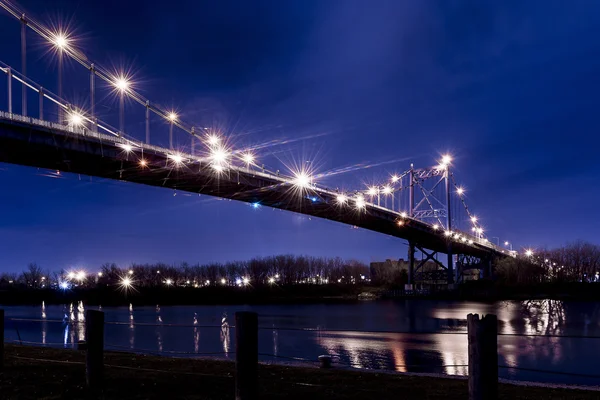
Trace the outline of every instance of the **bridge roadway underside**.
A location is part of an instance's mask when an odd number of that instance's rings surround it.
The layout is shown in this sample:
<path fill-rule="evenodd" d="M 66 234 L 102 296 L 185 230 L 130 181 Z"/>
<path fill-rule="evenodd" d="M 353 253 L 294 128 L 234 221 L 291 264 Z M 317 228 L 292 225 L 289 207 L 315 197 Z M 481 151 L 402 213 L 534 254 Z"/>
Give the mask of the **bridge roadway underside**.
<path fill-rule="evenodd" d="M 443 253 L 447 253 L 448 243 L 442 232 L 433 230 L 431 226 L 416 220 L 406 219 L 402 226 L 397 225 L 399 214 L 374 207 L 358 212 L 351 205 L 341 206 L 336 204 L 335 193 L 326 193 L 304 189 L 304 193 L 300 194 L 297 188 L 277 176 L 240 168 L 218 173 L 210 164 L 197 161 L 178 166 L 163 152 L 144 149 L 143 153 L 138 149 L 130 153 L 125 152 L 115 141 L 57 130 L 29 124 L 0 119 L 0 162 L 9 163 L 149 185 L 252 203 L 335 221 L 411 241 L 424 248 Z M 502 254 L 476 243 L 472 245 L 455 242 L 451 245 L 453 253 L 483 257 Z M 147 167 L 140 167 L 141 157 L 147 162 Z"/>

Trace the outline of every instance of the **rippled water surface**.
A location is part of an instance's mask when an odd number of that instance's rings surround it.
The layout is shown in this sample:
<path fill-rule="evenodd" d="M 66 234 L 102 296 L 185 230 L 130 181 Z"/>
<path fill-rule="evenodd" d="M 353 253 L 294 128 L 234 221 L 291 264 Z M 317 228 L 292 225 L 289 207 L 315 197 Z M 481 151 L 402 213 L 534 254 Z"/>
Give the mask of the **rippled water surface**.
<path fill-rule="evenodd" d="M 600 372 L 596 367 L 600 362 L 600 306 L 596 303 L 544 300 L 491 303 L 416 300 L 374 301 L 347 304 L 239 306 L 194 306 L 101 308 L 105 313 L 106 325 L 105 344 L 110 348 L 178 356 L 208 355 L 234 359 L 235 326 L 234 315 L 236 311 L 256 311 L 259 315 L 259 349 L 262 359 L 290 360 L 294 358 L 314 360 L 321 354 L 331 354 L 339 364 L 363 368 L 418 372 L 433 372 L 463 375 L 467 373 L 466 317 L 468 313 L 495 313 L 499 320 L 499 362 L 501 366 L 522 368 L 518 369 L 500 368 L 501 377 L 534 381 L 600 385 Z M 84 317 L 85 307 L 80 304 L 61 306 L 35 306 L 5 307 L 6 317 L 11 318 L 6 328 L 6 340 L 42 343 L 51 346 L 71 347 L 85 336 Z M 566 372 L 570 375 L 531 371 L 529 369 Z M 537 335 L 569 336 L 565 337 L 545 337 Z"/>

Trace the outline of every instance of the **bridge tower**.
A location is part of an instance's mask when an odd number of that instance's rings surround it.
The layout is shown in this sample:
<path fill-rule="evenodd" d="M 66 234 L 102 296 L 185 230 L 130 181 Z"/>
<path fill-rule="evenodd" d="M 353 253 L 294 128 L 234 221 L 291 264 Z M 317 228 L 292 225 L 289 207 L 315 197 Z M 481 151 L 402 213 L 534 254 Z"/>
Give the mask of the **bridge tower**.
<path fill-rule="evenodd" d="M 450 166 L 451 159 L 445 155 L 440 164 L 436 166 L 422 169 L 415 169 L 412 163 L 408 174 L 409 178 L 409 214 L 411 218 L 433 223 L 437 229 L 443 229 L 447 232 L 452 232 L 452 186 Z M 444 281 L 450 284 L 458 281 L 457 271 L 454 267 L 454 257 L 451 240 L 447 240 L 447 261 L 445 265 L 438 260 L 438 252 L 429 250 L 414 240 L 409 240 L 408 247 L 408 258 L 409 266 L 408 270 L 409 284 L 413 284 L 418 280 L 423 280 L 439 282 Z M 420 260 L 416 259 L 417 250 L 422 256 Z M 432 262 L 437 266 L 437 270 L 431 270 Z M 419 201 L 414 201 L 417 196 Z"/>

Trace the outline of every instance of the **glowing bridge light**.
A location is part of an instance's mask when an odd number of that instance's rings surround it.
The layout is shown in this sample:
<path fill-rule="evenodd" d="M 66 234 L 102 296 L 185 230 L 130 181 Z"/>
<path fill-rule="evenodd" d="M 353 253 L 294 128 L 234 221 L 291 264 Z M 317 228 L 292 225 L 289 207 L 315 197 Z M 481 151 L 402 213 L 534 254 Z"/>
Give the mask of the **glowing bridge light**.
<path fill-rule="evenodd" d="M 363 209 L 367 206 L 366 205 L 364 197 L 360 196 L 358 196 L 354 199 L 355 203 L 355 207 L 359 210 Z"/>
<path fill-rule="evenodd" d="M 256 202 L 254 203 L 252 203 L 252 207 L 255 209 L 259 208 L 260 207 L 260 203 Z"/>
<path fill-rule="evenodd" d="M 459 195 L 463 195 L 465 191 L 464 188 L 460 187 L 459 186 L 456 190 L 457 194 Z"/>
<path fill-rule="evenodd" d="M 300 172 L 296 174 L 295 173 L 295 178 L 293 182 L 294 184 L 295 185 L 301 188 L 305 188 L 309 186 L 312 180 L 310 176 L 304 172 Z"/>
<path fill-rule="evenodd" d="M 472 244 L 474 243 L 473 240 L 469 240 L 469 244 L 473 245 Z"/>
<path fill-rule="evenodd" d="M 387 195 L 391 194 L 392 192 L 392 188 L 389 186 L 385 186 L 384 188 L 383 186 L 382 192 Z"/>
<path fill-rule="evenodd" d="M 441 161 L 441 165 L 446 167 L 446 166 L 450 165 L 452 161 L 452 157 L 450 155 L 446 154 L 447 155 L 443 155 Z"/>
<path fill-rule="evenodd" d="M 228 158 L 229 154 L 225 149 L 219 148 L 217 148 L 212 150 L 211 154 L 211 158 L 213 162 L 221 164 L 222 163 L 226 162 L 227 158 Z"/>
<path fill-rule="evenodd" d="M 120 146 L 125 152 L 129 153 L 133 150 L 133 146 L 129 144 L 121 144 Z"/>
<path fill-rule="evenodd" d="M 475 216 L 471 216 L 471 219 L 470 217 L 471 222 L 476 223 L 477 221 L 477 217 Z"/>
<path fill-rule="evenodd" d="M 212 164 L 212 168 L 216 171 L 219 172 L 219 173 L 224 171 L 224 167 L 222 165 L 218 164 Z"/>
<path fill-rule="evenodd" d="M 247 164 L 251 164 L 254 162 L 255 158 L 255 156 L 251 153 L 246 153 L 242 155 L 242 160 Z"/>
<path fill-rule="evenodd" d="M 84 121 L 84 119 L 82 115 L 79 113 L 74 111 L 68 114 L 68 121 L 71 125 L 78 126 L 82 125 Z"/>
<path fill-rule="evenodd" d="M 449 230 L 447 230 L 444 232 L 445 236 L 449 237 L 452 236 L 452 232 Z"/>
<path fill-rule="evenodd" d="M 220 141 L 220 138 L 216 135 L 212 134 L 207 137 L 207 142 L 208 140 L 209 145 L 214 146 L 218 145 Z"/>
<path fill-rule="evenodd" d="M 367 194 L 371 196 L 373 196 L 377 195 L 378 191 L 379 191 L 377 187 L 370 187 L 368 190 Z"/>
<path fill-rule="evenodd" d="M 181 164 L 183 161 L 183 157 L 179 154 L 170 154 L 167 156 L 177 164 Z"/>
<path fill-rule="evenodd" d="M 130 86 L 130 82 L 124 77 L 122 76 L 118 78 L 114 81 L 115 88 L 116 87 L 119 91 L 124 92 L 128 90 Z"/>
<path fill-rule="evenodd" d="M 507 241 L 505 241 L 504 244 L 505 246 L 509 246 L 511 244 Z"/>
<path fill-rule="evenodd" d="M 394 183 L 398 182 L 400 178 L 396 175 L 393 175 L 391 178 L 392 183 Z"/>
<path fill-rule="evenodd" d="M 401 219 L 397 221 L 397 225 L 399 226 L 403 226 L 405 222 L 403 221 L 405 220 L 401 220 Z"/>
<path fill-rule="evenodd" d="M 140 159 L 139 164 L 142 167 L 146 167 L 147 165 L 147 161 L 144 159 Z"/>
<path fill-rule="evenodd" d="M 484 232 L 483 228 L 479 227 L 478 229 L 477 227 L 477 232 L 478 234 L 482 234 Z"/>
<path fill-rule="evenodd" d="M 408 214 L 405 212 L 401 212 L 401 214 L 400 214 L 402 218 L 407 218 Z"/>
<path fill-rule="evenodd" d="M 176 121 L 178 117 L 178 115 L 174 112 L 170 112 L 168 115 L 168 119 L 172 122 Z"/>
<path fill-rule="evenodd" d="M 341 193 L 343 194 L 339 194 L 336 196 L 336 200 L 337 204 L 342 205 L 346 204 L 348 200 L 348 198 L 345 194 Z"/>
<path fill-rule="evenodd" d="M 433 230 L 436 231 L 439 229 L 439 225 L 438 224 L 434 224 L 432 227 Z"/>
<path fill-rule="evenodd" d="M 68 47 L 69 41 L 68 37 L 64 34 L 65 33 L 60 32 L 56 34 L 55 33 L 53 40 L 54 45 L 59 49 L 62 50 Z"/>

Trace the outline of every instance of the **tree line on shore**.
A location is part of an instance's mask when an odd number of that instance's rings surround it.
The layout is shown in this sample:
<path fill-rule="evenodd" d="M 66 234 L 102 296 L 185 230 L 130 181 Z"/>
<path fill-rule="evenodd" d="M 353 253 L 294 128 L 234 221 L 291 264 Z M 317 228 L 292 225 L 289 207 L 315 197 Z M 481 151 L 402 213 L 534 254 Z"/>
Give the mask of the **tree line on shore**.
<path fill-rule="evenodd" d="M 45 270 L 35 263 L 30 264 L 22 273 L 0 273 L 0 287 L 18 287 L 36 289 L 49 288 L 66 289 L 75 288 L 92 288 L 101 286 L 140 287 L 158 287 L 163 286 L 184 287 L 231 286 L 290 285 L 307 284 L 355 284 L 369 281 L 369 266 L 359 261 L 333 258 L 287 255 L 280 255 L 269 257 L 255 258 L 245 261 L 191 265 L 187 263 L 176 265 L 162 263 L 150 264 L 132 264 L 126 267 L 121 267 L 113 263 L 108 263 L 93 271 L 77 268 L 67 269 L 56 272 Z"/>
<path fill-rule="evenodd" d="M 509 284 L 528 285 L 544 283 L 596 282 L 600 282 L 600 246 L 585 241 L 578 241 L 551 249 L 545 248 L 532 251 L 530 255 L 525 254 L 515 258 L 509 257 L 499 260 L 496 265 L 495 275 L 497 280 L 502 283 Z"/>

